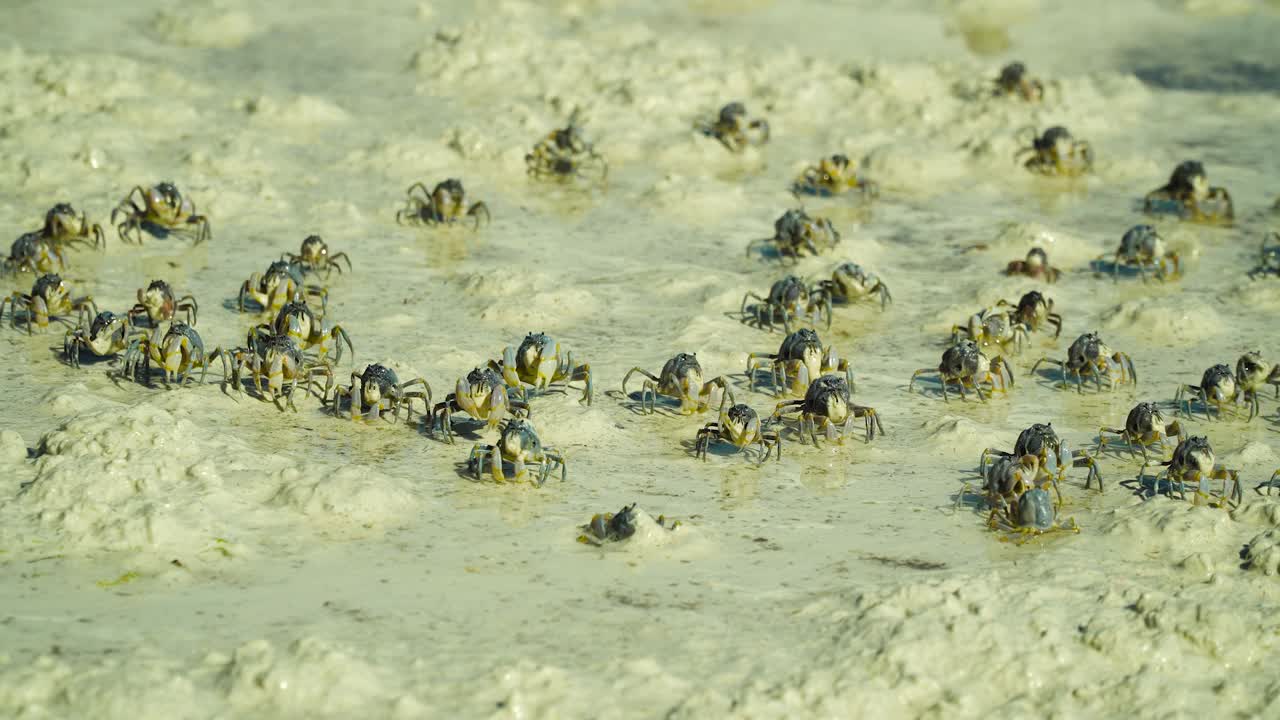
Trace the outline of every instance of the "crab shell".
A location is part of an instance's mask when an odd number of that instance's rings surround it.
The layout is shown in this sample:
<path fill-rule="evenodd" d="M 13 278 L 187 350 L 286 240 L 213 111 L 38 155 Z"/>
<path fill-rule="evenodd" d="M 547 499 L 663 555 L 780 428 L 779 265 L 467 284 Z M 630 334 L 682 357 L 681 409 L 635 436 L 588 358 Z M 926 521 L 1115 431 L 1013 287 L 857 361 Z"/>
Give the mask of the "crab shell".
<path fill-rule="evenodd" d="M 756 411 L 746 404 L 735 404 L 727 410 L 721 419 L 721 423 L 724 433 L 735 447 L 740 450 L 750 444 L 758 436 L 760 429 L 760 419 Z"/>
<path fill-rule="evenodd" d="M 110 353 L 113 349 L 124 345 L 128 327 L 127 318 L 108 311 L 102 311 L 93 319 L 88 332 L 85 336 L 85 343 L 91 351 L 100 356 Z"/>
<path fill-rule="evenodd" d="M 506 387 L 501 377 L 495 372 L 486 368 L 476 368 L 457 381 L 455 388 L 455 401 L 464 412 L 479 420 L 498 420 L 508 403 Z"/>
<path fill-rule="evenodd" d="M 850 411 L 849 389 L 843 377 L 836 375 L 825 375 L 810 384 L 805 396 L 803 406 L 808 413 L 824 417 L 833 424 L 840 425 L 849 417 Z"/>
<path fill-rule="evenodd" d="M 502 456 L 509 460 L 522 460 L 526 458 L 537 458 L 542 456 L 542 445 L 531 423 L 522 419 L 511 419 L 504 428 L 498 443 L 498 449 Z"/>
<path fill-rule="evenodd" d="M 1202 478 L 1208 476 L 1212 472 L 1216 462 L 1215 454 L 1206 437 L 1202 436 L 1192 436 L 1181 441 L 1175 449 L 1169 467 L 1169 475 L 1178 478 L 1182 478 L 1192 474 L 1199 474 Z"/>
<path fill-rule="evenodd" d="M 1155 403 L 1149 402 L 1142 402 L 1131 409 L 1126 419 L 1126 429 L 1132 434 L 1136 434 L 1144 438 L 1156 436 L 1163 436 L 1169 423 L 1163 413 Z"/>
<path fill-rule="evenodd" d="M 184 198 L 176 186 L 170 183 L 161 183 L 146 190 L 146 203 L 148 212 L 161 222 L 167 224 L 176 224 L 195 213 L 195 206 L 189 199 Z"/>
<path fill-rule="evenodd" d="M 175 322 L 170 327 L 161 341 L 160 355 L 162 367 L 166 373 L 178 373 L 190 368 L 193 357 L 203 353 L 203 342 L 194 329 L 182 322 Z"/>
<path fill-rule="evenodd" d="M 139 290 L 137 295 L 139 304 L 144 306 L 149 316 L 163 320 L 167 320 L 173 318 L 176 306 L 176 300 L 170 286 L 164 280 L 153 280 L 145 290 Z"/>
<path fill-rule="evenodd" d="M 698 398 L 704 385 L 702 369 L 694 354 L 680 353 L 668 360 L 665 364 L 659 376 L 660 380 L 657 390 L 660 394 L 680 398 L 682 413 L 688 414 L 698 407 Z"/>
<path fill-rule="evenodd" d="M 1030 488 L 1018 498 L 1014 521 L 1018 527 L 1029 528 L 1040 531 L 1046 531 L 1053 528 L 1056 520 L 1056 515 L 1053 498 L 1049 492 L 1040 488 Z"/>

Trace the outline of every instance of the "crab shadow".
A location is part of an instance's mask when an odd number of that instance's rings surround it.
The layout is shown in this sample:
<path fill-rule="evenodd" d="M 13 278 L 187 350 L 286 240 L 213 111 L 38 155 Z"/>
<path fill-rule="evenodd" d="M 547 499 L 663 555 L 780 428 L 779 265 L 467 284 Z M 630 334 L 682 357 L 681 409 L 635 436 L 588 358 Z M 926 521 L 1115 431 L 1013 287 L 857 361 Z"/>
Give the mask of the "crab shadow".
<path fill-rule="evenodd" d="M 759 461 L 762 452 L 758 446 L 753 446 L 740 450 L 730 443 L 719 440 L 715 440 L 708 445 L 707 454 L 716 456 L 718 458 L 730 458 L 737 456 L 752 467 L 760 467 L 763 463 Z M 680 439 L 680 445 L 688 456 L 695 459 L 699 459 L 697 455 L 697 437 L 693 439 Z"/>
<path fill-rule="evenodd" d="M 660 395 L 655 400 L 652 412 L 646 411 L 642 401 L 642 392 L 638 391 L 625 394 L 619 390 L 609 390 L 604 393 L 607 397 L 617 400 L 620 404 L 634 415 L 647 416 L 654 414 L 660 414 L 672 417 L 682 417 L 682 413 L 678 412 L 679 402 L 675 399 Z"/>
<path fill-rule="evenodd" d="M 451 442 L 445 435 L 444 431 L 431 416 L 425 415 L 420 420 L 418 430 L 419 434 L 445 445 L 455 445 L 458 441 L 477 443 L 483 439 L 481 433 L 487 426 L 487 421 L 477 420 L 464 413 L 455 413 L 450 420 L 450 425 L 455 441 Z"/>

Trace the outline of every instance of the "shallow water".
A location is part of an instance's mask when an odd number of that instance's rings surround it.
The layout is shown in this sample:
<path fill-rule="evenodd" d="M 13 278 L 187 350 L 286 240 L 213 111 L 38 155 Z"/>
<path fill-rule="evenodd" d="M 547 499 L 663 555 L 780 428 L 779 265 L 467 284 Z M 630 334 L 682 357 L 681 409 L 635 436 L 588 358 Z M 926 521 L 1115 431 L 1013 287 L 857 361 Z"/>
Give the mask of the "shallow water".
<path fill-rule="evenodd" d="M 1280 302 L 1275 279 L 1248 280 L 1280 181 L 1269 138 L 1280 109 L 1267 69 L 1278 17 L 1267 3 L 1237 3 L 1240 13 L 1205 16 L 1194 3 L 1087 3 L 1068 11 L 1014 2 L 900 3 L 887 12 L 870 3 L 706 3 L 641 9 L 611 2 L 321 6 L 305 15 L 243 2 L 136 3 L 107 15 L 67 3 L 19 5 L 0 34 L 1 155 L 0 225 L 16 237 L 62 199 L 103 223 L 130 186 L 173 179 L 212 220 L 213 241 L 197 247 L 178 237 L 124 246 L 109 227 L 106 253 L 74 252 L 65 275 L 72 287 L 119 311 L 155 276 L 202 301 L 199 330 L 208 345 L 237 346 L 257 317 L 234 311 L 239 284 L 313 232 L 351 256 L 355 272 L 331 279 L 329 318 L 349 331 L 358 357 L 342 361 L 338 381 L 373 361 L 428 380 L 439 400 L 459 376 L 532 331 L 548 331 L 593 368 L 597 401 L 588 409 L 572 393 L 534 398 L 534 420 L 544 440 L 568 455 L 568 480 L 534 487 L 470 482 L 460 470 L 480 431 L 448 446 L 410 423 L 351 423 L 300 397 L 297 415 L 208 385 L 171 391 L 112 381 L 109 363 L 60 364 L 61 330 L 33 336 L 4 327 L 0 521 L 0 711 L 21 716 L 175 717 L 460 716 L 531 717 L 821 717 L 1215 712 L 1274 714 L 1280 683 L 1257 669 L 1275 664 L 1279 503 L 1251 490 L 1275 470 L 1276 401 L 1254 422 L 1187 420 L 1246 481 L 1245 505 L 1230 513 L 1133 491 L 1139 464 L 1120 452 L 1101 456 L 1106 493 L 1088 492 L 1073 471 L 1064 510 L 1083 530 L 1018 544 L 986 529 L 980 507 L 954 504 L 985 446 L 1009 449 L 1021 428 L 1048 420 L 1075 447 L 1090 447 L 1140 399 L 1171 402 L 1178 385 L 1251 349 L 1280 358 L 1267 318 Z M 892 288 L 895 304 L 840 307 L 823 337 L 854 363 L 858 402 L 878 408 L 888 436 L 814 448 L 787 438 L 781 462 L 761 466 L 715 447 L 706 463 L 693 459 L 694 433 L 713 416 L 640 415 L 618 386 L 633 365 L 655 372 L 674 352 L 696 352 L 708 375 L 728 374 L 739 399 L 766 413 L 778 399 L 745 388 L 746 354 L 775 351 L 782 338 L 734 320 L 742 296 L 791 271 L 817 279 L 845 259 L 873 268 Z M 936 365 L 951 326 L 983 307 L 1039 286 L 1065 317 L 1060 340 L 1038 333 L 1015 364 L 1017 388 L 987 404 L 942 402 L 935 382 L 908 394 L 912 370 Z M 1239 222 L 1229 229 L 1156 221 L 1183 261 L 1184 278 L 1164 284 L 1096 275 L 1088 267 L 1138 221 L 1141 197 L 1192 156 L 1234 195 Z M 794 203 L 788 183 L 805 165 L 838 150 L 863 163 L 882 195 L 869 209 L 840 198 L 805 200 L 809 213 L 830 217 L 845 238 L 834 252 L 790 267 L 742 251 Z M 548 186 L 525 178 L 523 154 L 576 106 L 610 167 L 607 189 Z M 1134 357 L 1142 384 L 1110 393 L 1060 391 L 1029 367 L 1091 329 Z M 397 227 L 405 186 L 459 176 L 495 219 L 478 232 Z M 1034 177 L 1012 162 L 1018 128 L 1060 124 L 1093 145 L 1096 173 L 1078 181 Z M 689 128 L 733 98 L 771 121 L 773 141 L 736 157 Z M 598 550 L 575 542 L 581 523 L 629 503 L 683 521 L 673 534 L 646 523 L 631 542 Z M 1014 55 L 1060 86 L 1041 107 L 986 98 L 987 82 Z M 1042 243 L 1065 276 L 1049 288 L 998 271 Z"/>

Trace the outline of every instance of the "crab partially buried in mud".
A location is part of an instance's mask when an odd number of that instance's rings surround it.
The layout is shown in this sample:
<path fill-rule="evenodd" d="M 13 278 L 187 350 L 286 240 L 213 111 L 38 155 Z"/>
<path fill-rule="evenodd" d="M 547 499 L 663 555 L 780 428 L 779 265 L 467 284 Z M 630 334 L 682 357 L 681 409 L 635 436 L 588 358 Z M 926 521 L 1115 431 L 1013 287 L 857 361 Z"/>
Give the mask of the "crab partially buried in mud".
<path fill-rule="evenodd" d="M 449 178 L 437 184 L 430 192 L 422 182 L 415 182 L 406 191 L 406 207 L 396 213 L 396 221 L 402 224 L 451 225 L 461 221 L 464 217 L 473 220 L 473 229 L 478 229 L 481 223 L 481 217 L 487 224 L 490 219 L 489 207 L 481 200 L 467 206 L 465 190 L 461 181 L 455 178 Z"/>
<path fill-rule="evenodd" d="M 638 367 L 633 367 L 624 377 L 622 385 L 623 396 L 627 395 L 627 383 L 632 374 L 639 373 L 645 377 L 642 387 L 640 405 L 641 412 L 651 414 L 656 411 L 656 398 L 660 395 L 678 399 L 680 403 L 680 413 L 684 415 L 705 411 L 709 405 L 713 388 L 719 388 L 722 393 L 731 393 L 724 377 L 720 376 L 704 381 L 702 368 L 695 355 L 690 353 L 680 353 L 667 360 L 658 376 Z"/>
<path fill-rule="evenodd" d="M 123 241 L 130 242 L 130 234 L 141 244 L 143 229 L 190 232 L 194 233 L 197 245 L 211 238 L 210 221 L 204 216 L 196 213 L 195 204 L 183 195 L 173 183 L 163 182 L 148 189 L 136 185 L 111 213 L 111 222 L 115 223 L 118 216 L 124 220 L 116 225 L 118 234 Z"/>
<path fill-rule="evenodd" d="M 840 375 L 833 374 L 820 377 L 810 383 L 803 399 L 778 402 L 772 417 L 776 422 L 790 419 L 797 422 L 796 428 L 801 444 L 806 444 L 806 438 L 811 439 L 815 447 L 819 446 L 818 431 L 822 430 L 827 440 L 842 443 L 848 432 L 848 425 L 853 419 L 862 418 L 864 422 L 866 443 L 874 440 L 877 432 L 885 434 L 876 408 L 854 404 L 850 398 L 850 389 L 844 377 Z"/>
<path fill-rule="evenodd" d="M 962 399 L 967 401 L 967 389 L 974 389 L 981 401 L 985 402 L 988 394 L 993 394 L 997 390 L 1005 392 L 1014 385 L 1014 376 L 1010 365 L 1000 355 L 989 359 L 972 340 L 964 339 L 954 344 L 944 351 L 938 368 L 921 368 L 914 372 L 908 386 L 909 393 L 920 375 L 938 375 L 944 401 L 949 403 L 948 388 L 953 385 L 958 386 Z"/>
<path fill-rule="evenodd" d="M 1058 387 L 1065 388 L 1069 378 L 1074 378 L 1078 393 L 1082 391 L 1084 381 L 1092 377 L 1099 392 L 1105 380 L 1112 391 L 1120 384 L 1128 383 L 1137 384 L 1137 375 L 1133 361 L 1127 353 L 1111 350 L 1095 331 L 1080 335 L 1069 348 L 1066 361 L 1041 357 L 1031 369 L 1032 376 L 1043 362 L 1056 365 L 1061 369 L 1061 379 Z"/>
<path fill-rule="evenodd" d="M 1150 192 L 1144 197 L 1143 208 L 1146 213 L 1155 213 L 1172 208 L 1174 212 L 1186 220 L 1211 224 L 1230 224 L 1234 218 L 1234 206 L 1229 192 L 1224 187 L 1210 186 L 1204 166 L 1200 161 L 1187 160 L 1176 166 L 1166 184 Z"/>
<path fill-rule="evenodd" d="M 597 178 L 602 183 L 606 182 L 609 168 L 606 161 L 595 149 L 593 144 L 586 140 L 581 128 L 579 111 L 575 108 L 565 128 L 554 130 L 534 147 L 525 157 L 527 172 L 530 177 L 566 180 L 578 178 Z"/>
<path fill-rule="evenodd" d="M 761 451 L 756 464 L 763 464 L 776 447 L 776 460 L 781 458 L 781 439 L 778 432 L 769 428 L 754 409 L 745 404 L 733 404 L 729 395 L 725 394 L 722 399 L 718 420 L 707 424 L 697 432 L 695 443 L 695 457 L 701 456 L 706 462 L 709 449 L 713 443 L 722 441 L 732 444 L 739 452 L 752 445 L 758 445 Z"/>
<path fill-rule="evenodd" d="M 458 380 L 454 392 L 447 395 L 443 401 L 434 406 L 428 427 L 433 433 L 437 425 L 447 440 L 452 445 L 454 438 L 452 414 L 464 413 L 474 419 L 486 423 L 489 429 L 496 429 L 507 415 L 526 418 L 530 416 L 529 406 L 520 388 L 509 388 L 501 373 L 490 367 L 477 367 Z"/>
<path fill-rule="evenodd" d="M 1123 266 L 1136 267 L 1140 276 L 1146 283 L 1148 270 L 1153 271 L 1155 278 L 1160 281 L 1177 278 L 1180 274 L 1180 261 L 1178 253 L 1169 249 L 1164 239 L 1152 225 L 1140 224 L 1129 228 L 1122 237 L 1111 263 L 1111 272 L 1114 280 L 1118 280 L 1118 271 Z M 1102 263 L 1107 256 L 1103 254 L 1095 262 Z"/>
<path fill-rule="evenodd" d="M 850 389 L 854 388 L 853 371 L 848 360 L 839 356 L 832 346 L 823 346 L 816 330 L 801 328 L 787 335 L 776 353 L 752 353 L 748 355 L 746 373 L 752 390 L 757 389 L 757 371 L 767 370 L 771 381 L 770 385 L 775 394 L 789 392 L 793 394 L 805 394 L 812 381 L 832 372 L 843 374 Z"/>
<path fill-rule="evenodd" d="M 578 542 L 598 546 L 611 542 L 622 542 L 634 536 L 637 531 L 637 503 L 632 503 L 616 513 L 603 513 L 594 515 L 588 523 L 580 528 L 584 533 L 578 536 Z M 654 520 L 656 526 L 672 532 L 681 525 L 679 520 L 668 521 L 663 514 Z"/>
<path fill-rule="evenodd" d="M 9 305 L 11 325 L 16 328 L 21 320 L 26 326 L 28 334 L 32 333 L 34 327 L 47 328 L 51 320 L 68 325 L 83 324 L 85 313 L 91 318 L 99 313 L 91 296 L 73 298 L 63 279 L 58 274 L 45 274 L 36 279 L 29 294 L 15 291 L 8 297 L 0 299 L 0 319 L 3 318 L 5 304 Z M 79 322 L 72 323 L 70 316 L 74 312 L 79 318 Z"/>
<path fill-rule="evenodd" d="M 851 161 L 846 155 L 838 153 L 821 159 L 817 165 L 808 166 L 792 184 L 792 193 L 797 196 L 806 195 L 829 197 L 855 191 L 866 197 L 876 197 L 879 193 L 879 187 L 875 182 L 863 177 L 859 177 L 855 169 L 851 169 Z"/>
<path fill-rule="evenodd" d="M 759 146 L 768 142 L 770 135 L 769 123 L 762 118 L 750 118 L 745 107 L 741 102 L 731 102 L 721 108 L 716 119 L 712 122 L 700 122 L 695 125 L 695 129 L 704 135 L 714 138 L 732 152 L 740 153 L 749 146 Z"/>
<path fill-rule="evenodd" d="M 352 372 L 350 385 L 346 386 L 336 386 L 331 401 L 331 408 L 335 415 L 339 414 L 341 401 L 345 398 L 349 404 L 349 413 L 351 420 L 377 420 L 385 411 L 390 411 L 394 419 L 398 421 L 401 409 L 406 409 L 409 420 L 413 418 L 413 400 L 419 400 L 424 404 L 422 415 L 429 415 L 432 409 L 430 386 L 425 379 L 418 377 L 402 382 L 393 369 L 377 363 L 366 366 L 363 372 Z"/>
<path fill-rule="evenodd" d="M 530 421 L 522 418 L 510 418 L 503 423 L 497 445 L 479 444 L 473 446 L 466 464 L 476 480 L 480 480 L 487 469 L 494 482 L 501 483 L 511 480 L 518 482 L 526 478 L 537 487 L 541 487 L 555 470 L 559 468 L 561 481 L 565 480 L 567 471 L 566 460 L 561 452 L 543 444 Z M 531 465 L 536 469 L 530 477 L 527 468 Z M 511 467 L 511 476 L 506 473 L 506 465 Z"/>
<path fill-rule="evenodd" d="M 1091 171 L 1093 166 L 1093 155 L 1089 142 L 1075 139 L 1065 127 L 1055 126 L 1047 129 L 1039 136 L 1033 128 L 1024 129 L 1019 135 L 1020 141 L 1027 144 L 1015 154 L 1015 161 L 1021 161 L 1023 156 L 1030 156 L 1023 164 L 1026 169 L 1044 175 L 1052 175 L 1068 177 L 1080 176 Z"/>
<path fill-rule="evenodd" d="M 774 222 L 775 233 L 773 237 L 754 240 L 749 243 L 746 252 L 748 257 L 761 246 L 770 247 L 780 259 L 790 259 L 794 262 L 798 262 L 799 258 L 807 254 L 816 256 L 835 247 L 840 241 L 841 237 L 828 218 L 812 218 L 802 209 L 792 209 L 787 211 Z"/>
<path fill-rule="evenodd" d="M 1030 248 L 1024 260 L 1013 260 L 1008 263 L 1005 270 L 1005 275 L 1021 275 L 1036 279 L 1041 279 L 1050 284 L 1055 283 L 1062 276 L 1062 271 L 1050 265 L 1046 251 L 1039 246 Z"/>

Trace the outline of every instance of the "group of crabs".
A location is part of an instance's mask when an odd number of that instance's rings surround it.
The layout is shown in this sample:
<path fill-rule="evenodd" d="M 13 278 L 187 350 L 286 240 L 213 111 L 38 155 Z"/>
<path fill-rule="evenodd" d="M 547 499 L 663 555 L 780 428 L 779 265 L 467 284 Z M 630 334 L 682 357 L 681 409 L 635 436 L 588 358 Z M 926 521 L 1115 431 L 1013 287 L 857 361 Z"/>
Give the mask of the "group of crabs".
<path fill-rule="evenodd" d="M 71 246 L 105 247 L 103 229 L 65 203 L 48 210 L 43 227 L 17 238 L 4 269 L 39 273 L 30 293 L 15 292 L 5 299 L 13 326 L 46 327 L 51 319 L 73 326 L 63 343 L 66 359 L 77 368 L 83 352 L 105 358 L 124 353 L 123 375 L 149 383 L 155 362 L 166 384 L 185 382 L 220 358 L 225 386 L 295 409 L 293 399 L 299 383 L 337 415 L 373 419 L 422 403 L 427 429 L 454 443 L 454 414 L 462 413 L 499 434 L 495 444 L 475 444 L 465 466 L 478 479 L 487 473 L 497 482 L 527 477 L 539 487 L 557 470 L 565 478 L 565 455 L 542 443 L 530 420 L 530 395 L 580 381 L 584 404 L 593 402 L 592 370 L 544 333 L 533 333 L 457 381 L 455 391 L 436 404 L 425 378 L 401 381 L 393 369 L 376 363 L 352 374 L 349 386 L 334 386 L 335 365 L 352 345 L 343 326 L 326 322 L 327 288 L 314 280 L 351 264 L 345 253 L 332 253 L 318 235 L 304 239 L 299 254 L 287 253 L 241 285 L 238 309 L 272 314 L 273 320 L 250 328 L 244 346 L 207 351 L 196 329 L 197 302 L 159 279 L 137 292 L 137 304 L 122 315 L 98 310 L 91 297 L 74 298 L 59 275 Z M 851 421 L 862 418 L 867 442 L 884 431 L 875 408 L 852 403 L 853 375 L 849 362 L 818 338 L 816 324 L 831 325 L 832 307 L 872 297 L 884 309 L 893 301 L 888 286 L 873 272 L 848 261 L 815 283 L 791 274 L 774 283 L 765 296 L 747 292 L 739 309 L 744 322 L 771 330 L 780 325 L 786 335 L 776 353 L 750 353 L 745 373 L 751 391 L 764 384 L 782 398 L 764 419 L 749 405 L 737 402 L 724 375 L 706 380 L 697 357 L 685 352 L 671 357 L 656 375 L 636 366 L 623 377 L 623 395 L 633 374 L 644 376 L 637 410 L 653 414 L 658 395 L 677 400 L 682 415 L 706 411 L 719 393 L 719 417 L 696 432 L 694 453 L 705 460 L 712 443 L 724 441 L 739 450 L 758 446 L 757 462 L 780 456 L 784 422 L 792 420 L 799 441 L 843 440 Z M 1061 480 L 1071 467 L 1089 467 L 1086 488 L 1102 482 L 1096 459 L 1111 433 L 1150 460 L 1149 450 L 1178 439 L 1162 471 L 1169 494 L 1190 485 L 1207 498 L 1211 479 L 1224 481 L 1218 502 L 1240 501 L 1238 474 L 1218 464 L 1205 436 L 1185 437 L 1154 402 L 1135 405 L 1122 428 L 1100 428 L 1097 452 L 1073 451 L 1049 424 L 1034 424 L 1019 435 L 1012 452 L 985 449 L 978 463 L 992 526 L 1037 533 L 1076 525 L 1057 521 Z M 981 400 L 1014 384 L 1011 365 L 999 354 L 989 358 L 982 347 L 1018 352 L 1030 333 L 1051 327 L 1058 338 L 1063 320 L 1043 293 L 1031 290 L 1017 302 L 1002 301 L 958 324 L 937 368 L 916 370 L 907 390 L 921 374 L 938 374 L 945 402 L 953 386 L 964 399 L 972 388 Z M 142 234 L 192 233 L 197 244 L 211 238 L 209 221 L 169 182 L 134 188 L 111 214 L 121 240 L 141 243 Z M 1247 401 L 1251 419 L 1259 411 L 1258 391 L 1268 383 L 1280 387 L 1280 369 L 1251 352 L 1239 359 L 1234 373 L 1224 364 L 1207 369 L 1199 385 L 1182 385 L 1174 402 L 1189 415 L 1197 398 L 1207 414 Z M 525 155 L 529 175 L 539 178 L 608 180 L 608 165 L 583 134 L 576 110 L 565 128 L 554 130 Z M 1202 164 L 1188 160 L 1177 167 L 1166 185 L 1147 194 L 1143 205 L 1150 212 L 1169 206 L 1187 220 L 1229 223 L 1234 211 L 1227 190 L 1209 186 Z M 396 222 L 427 225 L 490 221 L 486 203 L 468 201 L 461 180 L 450 178 L 429 189 L 422 182 L 410 186 Z M 1089 379 L 1098 387 L 1138 382 L 1133 361 L 1091 332 L 1073 341 L 1064 360 L 1040 359 L 1060 367 L 1063 386 L 1072 377 L 1079 392 Z M 773 237 L 748 244 L 748 255 L 762 243 L 783 261 L 824 253 L 841 240 L 831 221 L 791 208 L 775 221 Z M 1032 135 L 1017 156 L 1029 170 L 1048 175 L 1076 176 L 1092 169 L 1092 150 L 1060 126 Z M 792 184 L 793 194 L 830 197 L 851 192 L 875 198 L 879 187 L 853 170 L 848 156 L 835 154 L 806 169 Z M 1151 225 L 1137 225 L 1124 234 L 1111 270 L 1127 265 L 1163 278 L 1178 274 L 1178 259 Z M 769 141 L 769 125 L 735 101 L 695 129 L 736 152 Z M 635 505 L 593 518 L 581 540 L 594 543 L 625 539 L 635 532 Z M 996 93 L 1039 101 L 1045 87 L 1013 62 L 996 79 Z M 1053 283 L 1061 275 L 1039 247 L 1006 269 Z M 1280 274 L 1280 235 L 1275 246 L 1263 244 L 1258 274 Z"/>

